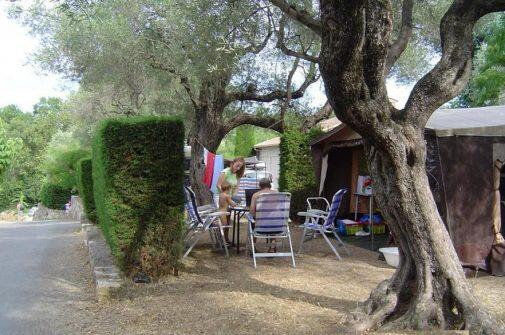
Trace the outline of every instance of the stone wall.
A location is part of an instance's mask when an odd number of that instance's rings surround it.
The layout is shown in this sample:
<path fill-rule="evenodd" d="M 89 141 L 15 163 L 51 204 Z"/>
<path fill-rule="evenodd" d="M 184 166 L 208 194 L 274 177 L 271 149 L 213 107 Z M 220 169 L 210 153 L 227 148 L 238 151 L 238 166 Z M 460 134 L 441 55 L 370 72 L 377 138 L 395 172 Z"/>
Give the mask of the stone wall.
<path fill-rule="evenodd" d="M 71 199 L 71 206 L 69 216 L 70 214 L 70 218 L 77 220 L 80 220 L 82 216 L 85 216 L 82 201 L 79 196 L 72 196 Z"/>
<path fill-rule="evenodd" d="M 69 211 L 49 209 L 40 203 L 38 204 L 38 208 L 35 212 L 33 218 L 34 221 L 53 220 L 80 220 L 83 215 L 83 207 L 81 199 L 77 196 L 71 196 L 71 206 Z"/>

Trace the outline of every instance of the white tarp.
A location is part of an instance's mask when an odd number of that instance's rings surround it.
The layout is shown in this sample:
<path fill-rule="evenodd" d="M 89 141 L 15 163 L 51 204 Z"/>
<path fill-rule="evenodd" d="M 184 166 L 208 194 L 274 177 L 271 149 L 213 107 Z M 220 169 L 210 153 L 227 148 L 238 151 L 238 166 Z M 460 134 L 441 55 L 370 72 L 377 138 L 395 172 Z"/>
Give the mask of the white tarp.
<path fill-rule="evenodd" d="M 437 136 L 453 136 L 457 135 L 470 136 L 505 136 L 505 106 L 491 106 L 489 107 L 467 108 L 445 109 L 439 109 L 435 111 L 426 124 L 426 129 L 431 129 L 436 131 Z"/>

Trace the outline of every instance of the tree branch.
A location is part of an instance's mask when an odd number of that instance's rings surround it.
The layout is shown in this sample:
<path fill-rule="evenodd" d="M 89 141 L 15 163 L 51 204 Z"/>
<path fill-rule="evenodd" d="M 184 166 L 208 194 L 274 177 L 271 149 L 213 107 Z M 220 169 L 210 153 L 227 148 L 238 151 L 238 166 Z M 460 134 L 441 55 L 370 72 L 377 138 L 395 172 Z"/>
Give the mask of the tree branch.
<path fill-rule="evenodd" d="M 263 40 L 259 45 L 256 45 L 252 44 L 246 47 L 245 50 L 246 53 L 250 53 L 259 54 L 267 45 L 273 33 L 273 24 L 270 10 L 267 7 L 267 14 L 269 27 L 268 28 L 268 32 L 264 39 Z"/>
<path fill-rule="evenodd" d="M 363 77 L 363 56 L 362 52 L 365 36 L 365 0 L 355 1 L 343 1 L 321 0 L 321 16 L 323 24 L 323 31 L 319 66 L 325 85 L 326 95 L 338 118 L 347 124 L 355 126 L 365 125 L 364 115 L 355 107 L 363 100 L 365 83 Z"/>
<path fill-rule="evenodd" d="M 264 116 L 245 113 L 237 114 L 225 122 L 222 129 L 223 135 L 225 135 L 238 126 L 247 124 L 257 126 L 263 128 L 271 129 L 275 130 L 279 132 L 283 132 L 282 125 L 281 126 L 282 120 L 271 116 Z"/>
<path fill-rule="evenodd" d="M 310 55 L 305 52 L 299 52 L 289 49 L 286 45 L 284 41 L 285 37 L 285 31 L 286 17 L 284 14 L 279 21 L 279 27 L 277 31 L 277 42 L 276 47 L 280 49 L 286 55 L 306 60 L 313 63 L 318 63 L 319 61 L 318 57 Z"/>
<path fill-rule="evenodd" d="M 190 85 L 187 77 L 182 75 L 172 68 L 160 62 L 156 59 L 154 55 L 150 54 L 144 56 L 148 59 L 152 68 L 160 70 L 165 71 L 179 78 L 181 84 L 187 93 L 190 100 L 195 108 L 199 108 L 199 104 L 194 94 Z"/>
<path fill-rule="evenodd" d="M 317 113 L 312 115 L 307 118 L 306 119 L 304 123 L 304 128 L 309 129 L 310 129 L 315 126 L 321 121 L 329 119 L 333 114 L 333 110 L 329 102 L 327 100 L 324 105 Z"/>
<path fill-rule="evenodd" d="M 390 45 L 387 56 L 385 74 L 389 74 L 390 70 L 395 63 L 404 51 L 408 45 L 408 43 L 412 35 L 413 21 L 413 0 L 404 0 L 402 7 L 402 18 L 400 31 L 398 36 L 396 40 Z"/>
<path fill-rule="evenodd" d="M 460 0 L 454 2 L 443 17 L 441 24 L 442 57 L 435 67 L 418 82 L 413 89 L 405 107 L 405 119 L 418 128 L 424 127 L 432 113 L 444 103 L 457 95 L 464 87 L 468 81 L 471 73 L 473 50 L 472 34 L 475 23 L 483 16 L 489 13 L 505 10 L 505 0 Z"/>
<path fill-rule="evenodd" d="M 275 90 L 265 94 L 258 94 L 255 89 L 247 89 L 246 91 L 240 92 L 233 92 L 228 94 L 227 99 L 227 104 L 236 101 L 245 101 L 268 102 L 272 102 L 272 101 L 285 98 L 287 94 L 287 92 L 283 90 Z M 310 70 L 301 86 L 297 90 L 292 92 L 291 99 L 297 99 L 303 97 L 306 90 L 310 85 L 318 80 L 318 76 L 316 74 L 316 67 L 314 63 L 311 63 Z"/>
<path fill-rule="evenodd" d="M 382 99 L 388 100 L 386 91 L 384 74 L 388 52 L 390 36 L 392 28 L 392 23 L 390 19 L 391 7 L 389 1 L 367 1 L 365 5 L 365 38 L 363 50 L 363 73 L 365 84 L 366 94 L 365 99 L 371 99 L 375 100 Z"/>
<path fill-rule="evenodd" d="M 248 53 L 259 54 L 267 45 L 273 33 L 272 29 L 268 29 L 270 30 L 261 43 L 262 44 L 256 45 L 252 44 L 248 46 L 245 48 L 245 52 Z"/>
<path fill-rule="evenodd" d="M 278 8 L 285 14 L 298 22 L 302 24 L 310 29 L 319 36 L 321 36 L 322 27 L 321 22 L 315 19 L 311 16 L 304 10 L 298 10 L 294 5 L 290 5 L 287 1 L 283 0 L 269 0 L 272 4 Z"/>
<path fill-rule="evenodd" d="M 292 98 L 292 80 L 295 73 L 298 67 L 300 59 L 296 58 L 291 70 L 290 71 L 286 84 L 286 96 L 281 106 L 280 113 L 281 125 L 281 129 L 284 130 L 285 126 L 285 116 L 288 109 L 290 105 Z"/>

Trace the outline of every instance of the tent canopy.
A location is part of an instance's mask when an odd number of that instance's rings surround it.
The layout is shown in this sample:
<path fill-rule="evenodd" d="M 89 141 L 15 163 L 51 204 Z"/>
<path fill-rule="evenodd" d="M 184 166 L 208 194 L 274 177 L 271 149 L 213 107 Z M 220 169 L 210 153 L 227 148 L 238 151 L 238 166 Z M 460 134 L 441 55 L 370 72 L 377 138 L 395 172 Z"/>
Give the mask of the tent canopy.
<path fill-rule="evenodd" d="M 493 106 L 489 107 L 469 108 L 443 109 L 439 109 L 431 116 L 426 125 L 426 129 L 434 130 L 439 137 L 452 136 L 505 136 L 505 106 Z"/>
<path fill-rule="evenodd" d="M 434 132 L 438 137 L 457 136 L 505 136 L 505 105 L 500 106 L 496 106 L 472 108 L 460 108 L 452 109 L 442 108 L 435 111 L 427 122 L 426 127 L 427 132 Z M 348 127 L 337 120 L 334 128 L 317 138 L 310 143 L 311 146 L 317 145 L 323 142 L 336 140 L 342 142 L 344 139 L 337 134 L 347 131 Z M 360 137 L 357 133 L 354 137 L 344 138 L 353 140 Z"/>

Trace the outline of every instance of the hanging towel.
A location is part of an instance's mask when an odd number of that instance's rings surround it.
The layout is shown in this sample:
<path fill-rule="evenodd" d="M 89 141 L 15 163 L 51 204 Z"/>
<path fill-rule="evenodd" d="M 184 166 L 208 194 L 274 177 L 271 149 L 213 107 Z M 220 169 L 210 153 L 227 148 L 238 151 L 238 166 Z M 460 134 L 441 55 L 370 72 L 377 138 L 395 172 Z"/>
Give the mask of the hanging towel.
<path fill-rule="evenodd" d="M 328 155 L 325 155 L 322 160 L 321 172 L 320 179 L 319 191 L 319 195 L 321 195 L 324 189 L 325 182 L 327 173 L 328 163 Z"/>
<path fill-rule="evenodd" d="M 206 186 L 210 189 L 211 188 L 214 170 L 214 168 L 215 154 L 208 152 L 207 155 L 207 163 L 205 167 L 204 179 L 203 181 Z"/>
<path fill-rule="evenodd" d="M 218 194 L 219 192 L 217 188 L 217 182 L 219 178 L 221 172 L 224 168 L 224 159 L 223 155 L 217 155 L 215 156 L 214 165 L 213 176 L 212 181 L 211 190 L 214 194 Z"/>

